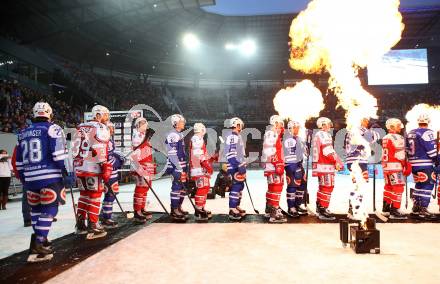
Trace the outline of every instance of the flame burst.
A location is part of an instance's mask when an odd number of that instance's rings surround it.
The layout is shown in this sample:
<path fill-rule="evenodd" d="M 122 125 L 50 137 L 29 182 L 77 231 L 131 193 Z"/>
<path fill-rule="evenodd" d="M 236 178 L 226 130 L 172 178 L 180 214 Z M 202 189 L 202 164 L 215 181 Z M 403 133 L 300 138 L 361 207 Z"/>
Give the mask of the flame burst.
<path fill-rule="evenodd" d="M 431 122 L 428 127 L 435 132 L 440 131 L 440 106 L 438 105 L 418 104 L 413 107 L 410 111 L 408 111 L 405 117 L 408 122 L 406 126 L 406 128 L 407 132 L 408 132 L 414 129 L 418 128 L 417 118 L 418 118 L 420 114 L 427 114 L 430 116 Z"/>
<path fill-rule="evenodd" d="M 281 89 L 276 95 L 273 101 L 275 109 L 283 119 L 290 119 L 299 122 L 302 127 L 309 118 L 320 116 L 319 115 L 320 111 L 324 108 L 324 105 L 321 91 L 317 88 L 314 85 L 310 80 L 303 80 L 295 85 L 294 87 L 288 87 L 285 89 Z"/>
<path fill-rule="evenodd" d="M 325 0 L 312 0 L 306 10 L 302 11 L 293 21 L 290 28 L 291 48 L 290 65 L 293 69 L 308 73 L 320 73 L 326 71 L 330 74 L 329 89 L 332 89 L 338 98 L 339 102 L 338 106 L 342 106 L 346 111 L 347 128 L 359 127 L 361 118 L 375 118 L 377 114 L 377 100 L 362 87 L 358 75 L 359 68 L 365 68 L 370 63 L 378 60 L 395 45 L 399 42 L 404 26 L 402 22 L 402 17 L 398 10 L 400 0 L 335 0 L 331 1 Z"/>

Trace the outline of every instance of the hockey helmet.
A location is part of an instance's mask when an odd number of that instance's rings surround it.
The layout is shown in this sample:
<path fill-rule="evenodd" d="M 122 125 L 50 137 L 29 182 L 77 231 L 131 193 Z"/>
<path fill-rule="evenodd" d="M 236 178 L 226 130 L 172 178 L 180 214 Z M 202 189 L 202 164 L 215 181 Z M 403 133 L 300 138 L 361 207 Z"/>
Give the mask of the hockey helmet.
<path fill-rule="evenodd" d="M 205 134 L 206 132 L 206 126 L 205 128 L 204 124 L 200 123 L 195 123 L 193 129 L 194 127 L 194 133 L 200 133 Z"/>
<path fill-rule="evenodd" d="M 50 119 L 52 115 L 52 109 L 48 103 L 44 102 L 38 102 L 34 105 L 33 110 L 33 114 L 34 118 L 40 117 L 44 117 Z"/>
<path fill-rule="evenodd" d="M 270 125 L 275 126 L 277 122 L 278 123 L 282 124 L 284 127 L 284 122 L 282 118 L 278 115 L 272 115 L 270 118 L 269 123 L 270 121 Z"/>
<path fill-rule="evenodd" d="M 429 124 L 431 121 L 429 114 L 425 113 L 423 113 L 418 116 L 417 121 L 420 124 Z"/>
<path fill-rule="evenodd" d="M 240 125 L 242 129 L 244 126 L 244 122 L 240 119 L 241 118 L 235 117 L 230 120 L 230 126 L 231 128 L 235 128 L 239 126 L 237 125 Z"/>
<path fill-rule="evenodd" d="M 92 108 L 92 112 L 93 118 L 97 118 L 96 117 L 99 113 L 102 117 L 104 114 L 108 114 L 110 113 L 108 108 L 105 107 L 101 105 L 96 105 Z"/>
<path fill-rule="evenodd" d="M 171 117 L 171 122 L 173 127 L 177 127 L 175 126 L 179 123 L 177 122 L 183 121 L 185 123 L 186 121 L 184 117 L 182 115 L 178 114 L 173 114 Z"/>
<path fill-rule="evenodd" d="M 391 118 L 386 121 L 386 127 L 389 131 L 391 128 L 395 128 L 399 126 L 401 127 L 403 126 L 401 120 L 396 118 Z"/>
<path fill-rule="evenodd" d="M 148 129 L 148 121 L 143 117 L 140 117 L 136 118 L 136 119 L 134 124 L 137 129 L 140 127 L 141 122 L 145 122 Z"/>
<path fill-rule="evenodd" d="M 292 120 L 288 122 L 288 129 L 290 129 L 294 127 L 300 127 L 300 123 L 297 121 L 292 121 Z"/>
<path fill-rule="evenodd" d="M 327 126 L 331 127 L 333 126 L 332 122 L 329 118 L 325 117 L 322 117 L 318 118 L 317 122 L 317 126 L 318 128 L 322 128 L 325 125 L 329 125 Z"/>

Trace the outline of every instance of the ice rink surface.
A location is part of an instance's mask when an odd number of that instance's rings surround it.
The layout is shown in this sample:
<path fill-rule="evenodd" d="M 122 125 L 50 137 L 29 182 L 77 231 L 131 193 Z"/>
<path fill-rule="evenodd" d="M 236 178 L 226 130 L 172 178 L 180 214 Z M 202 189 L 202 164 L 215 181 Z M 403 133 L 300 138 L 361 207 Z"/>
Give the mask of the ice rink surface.
<path fill-rule="evenodd" d="M 255 283 L 336 283 L 376 283 L 380 282 L 407 283 L 439 283 L 440 273 L 434 264 L 440 255 L 440 246 L 438 239 L 440 232 L 440 224 L 377 224 L 381 234 L 381 255 L 357 255 L 349 248 L 343 249 L 339 240 L 338 224 L 161 224 L 148 226 L 77 265 L 52 279 L 56 283 L 69 283 L 82 281 L 89 283 L 214 283 L 222 282 Z M 28 248 L 31 228 L 22 228 L 21 203 L 9 203 L 7 211 L 0 211 L 0 259 Z M 337 175 L 330 210 L 335 213 L 346 213 L 348 208 L 348 196 L 352 185 L 350 176 Z M 71 199 L 69 194 L 66 205 L 60 207 L 58 221 L 54 224 L 49 236 L 52 240 L 74 231 L 74 218 Z M 248 183 L 257 209 L 264 213 L 266 184 L 262 171 L 248 171 Z M 153 187 L 167 207 L 169 205 L 170 178 L 164 178 L 153 183 Z M 218 197 L 207 201 L 207 208 L 214 213 L 228 213 L 228 200 Z M 125 210 L 131 210 L 134 185 L 123 185 L 119 197 Z M 309 188 L 311 209 L 315 209 L 317 182 L 310 174 Z M 380 211 L 382 205 L 383 180 L 377 179 L 376 206 Z M 150 192 L 148 198 L 149 202 L 148 209 L 152 211 L 163 211 Z M 370 179 L 369 191 L 365 193 L 365 203 L 372 213 L 372 179 Z M 243 193 L 242 205 L 249 213 L 253 213 L 246 189 Z M 437 200 L 432 200 L 429 211 L 438 212 Z M 186 198 L 184 207 L 192 213 L 191 206 Z M 282 197 L 281 205 L 286 209 L 285 192 Z M 412 205 L 410 201 L 406 211 L 410 211 Z M 402 203 L 405 212 L 405 196 Z M 119 211 L 115 203 L 115 211 Z"/>

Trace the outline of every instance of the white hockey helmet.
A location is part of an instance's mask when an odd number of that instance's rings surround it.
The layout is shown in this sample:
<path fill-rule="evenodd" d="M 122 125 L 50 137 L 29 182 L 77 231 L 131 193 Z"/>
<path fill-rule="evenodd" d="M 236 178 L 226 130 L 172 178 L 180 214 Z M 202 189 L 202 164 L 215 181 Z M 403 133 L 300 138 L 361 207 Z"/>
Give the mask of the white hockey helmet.
<path fill-rule="evenodd" d="M 206 128 L 204 124 L 200 123 L 195 123 L 193 129 L 194 127 L 194 133 L 201 133 L 205 134 L 206 132 Z"/>
<path fill-rule="evenodd" d="M 300 127 L 300 123 L 298 121 L 294 121 L 290 120 L 288 123 L 288 129 L 290 129 L 294 127 Z"/>
<path fill-rule="evenodd" d="M 423 113 L 418 116 L 417 121 L 420 124 L 429 124 L 431 121 L 429 114 L 425 113 Z"/>
<path fill-rule="evenodd" d="M 96 117 L 99 113 L 102 117 L 104 114 L 108 114 L 110 113 L 109 109 L 101 105 L 95 105 L 92 109 L 92 114 L 93 118 L 97 118 Z"/>
<path fill-rule="evenodd" d="M 148 121 L 143 117 L 140 117 L 136 118 L 136 119 L 134 123 L 134 126 L 138 129 L 140 125 L 141 122 L 145 122 L 147 126 L 148 129 Z"/>
<path fill-rule="evenodd" d="M 173 127 L 175 127 L 176 126 L 178 122 L 183 121 L 185 123 L 186 121 L 184 117 L 182 115 L 178 114 L 173 114 L 171 117 L 171 122 Z"/>
<path fill-rule="evenodd" d="M 275 126 L 277 122 L 278 123 L 282 124 L 284 127 L 284 122 L 282 118 L 278 115 L 272 115 L 269 120 L 270 125 Z"/>
<path fill-rule="evenodd" d="M 50 119 L 52 114 L 52 109 L 48 103 L 44 102 L 38 102 L 34 105 L 33 110 L 33 114 L 34 118 L 40 117 L 44 117 Z"/>
<path fill-rule="evenodd" d="M 329 125 L 327 126 L 331 127 L 333 126 L 332 122 L 329 118 L 325 117 L 322 117 L 318 118 L 317 122 L 317 126 L 318 128 L 322 128 L 325 125 Z"/>
<path fill-rule="evenodd" d="M 392 128 L 399 127 L 397 126 L 403 127 L 403 125 L 400 119 L 395 118 L 391 118 L 386 121 L 386 127 L 388 130 Z"/>
<path fill-rule="evenodd" d="M 233 128 L 238 127 L 236 126 L 241 125 L 241 129 L 242 128 L 244 127 L 244 123 L 240 118 L 236 117 L 230 119 L 230 127 Z"/>

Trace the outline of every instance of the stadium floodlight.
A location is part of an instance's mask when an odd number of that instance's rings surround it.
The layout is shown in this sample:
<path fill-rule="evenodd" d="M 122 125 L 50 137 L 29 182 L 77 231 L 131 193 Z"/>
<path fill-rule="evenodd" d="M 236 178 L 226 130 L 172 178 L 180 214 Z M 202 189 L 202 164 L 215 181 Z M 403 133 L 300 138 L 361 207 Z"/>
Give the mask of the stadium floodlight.
<path fill-rule="evenodd" d="M 249 39 L 244 41 L 240 44 L 239 49 L 242 54 L 246 56 L 250 56 L 254 54 L 255 54 L 256 50 L 256 45 L 255 41 Z"/>
<path fill-rule="evenodd" d="M 191 33 L 187 33 L 189 34 L 185 34 L 183 38 L 183 43 L 185 47 L 191 50 L 197 49 L 200 45 L 200 41 L 199 41 L 198 37 Z"/>

